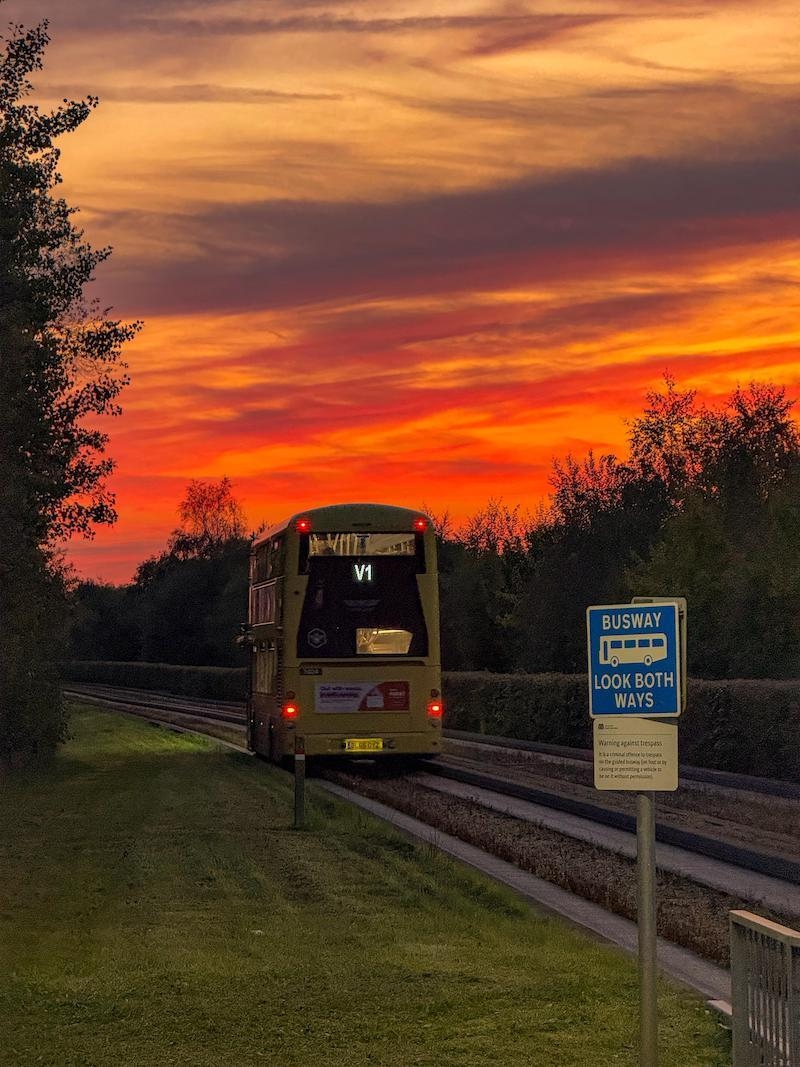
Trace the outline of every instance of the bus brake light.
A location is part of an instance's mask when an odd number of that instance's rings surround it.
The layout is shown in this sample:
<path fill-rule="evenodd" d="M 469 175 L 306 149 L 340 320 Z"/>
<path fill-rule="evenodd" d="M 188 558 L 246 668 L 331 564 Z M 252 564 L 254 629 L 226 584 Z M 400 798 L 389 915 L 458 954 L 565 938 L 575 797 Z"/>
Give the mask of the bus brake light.
<path fill-rule="evenodd" d="M 427 706 L 427 713 L 430 718 L 441 718 L 443 714 L 443 704 L 441 700 L 431 700 Z"/>
<path fill-rule="evenodd" d="M 299 533 L 309 533 L 311 530 L 311 523 L 310 519 L 306 518 L 301 518 L 296 521 L 296 531 Z"/>
<path fill-rule="evenodd" d="M 427 528 L 427 520 L 423 517 L 419 517 L 414 520 L 413 526 L 415 531 L 420 532 L 424 532 Z"/>
<path fill-rule="evenodd" d="M 292 702 L 288 702 L 283 705 L 281 712 L 283 718 L 287 720 L 293 720 L 297 718 L 299 713 L 299 708 L 297 704 Z"/>

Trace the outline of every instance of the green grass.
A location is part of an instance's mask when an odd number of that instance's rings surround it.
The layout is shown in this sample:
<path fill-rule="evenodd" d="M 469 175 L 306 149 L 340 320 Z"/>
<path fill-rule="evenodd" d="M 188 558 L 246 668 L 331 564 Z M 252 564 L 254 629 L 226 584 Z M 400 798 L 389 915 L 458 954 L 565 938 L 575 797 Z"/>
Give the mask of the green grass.
<path fill-rule="evenodd" d="M 277 1067 L 415 1067 L 587 1067 L 636 1064 L 637 982 L 633 963 L 532 911 L 516 897 L 308 785 L 308 829 L 292 831 L 292 782 L 285 774 L 205 741 L 85 708 L 73 718 L 74 736 L 49 770 L 5 781 L 0 798 L 0 1063 L 132 1067 L 273 1064 Z M 662 1067 L 721 1067 L 728 1062 L 728 1036 L 700 1002 L 665 985 L 661 992 Z"/>

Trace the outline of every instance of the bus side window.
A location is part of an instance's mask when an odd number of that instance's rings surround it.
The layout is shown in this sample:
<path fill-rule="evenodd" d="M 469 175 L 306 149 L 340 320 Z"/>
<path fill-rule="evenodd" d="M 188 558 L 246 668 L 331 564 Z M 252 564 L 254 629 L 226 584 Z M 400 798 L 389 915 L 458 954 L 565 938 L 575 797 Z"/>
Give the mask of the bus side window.
<path fill-rule="evenodd" d="M 254 691 L 261 693 L 271 694 L 275 692 L 276 654 L 275 646 L 271 643 L 262 642 L 256 648 L 256 666 L 254 684 Z"/>
<path fill-rule="evenodd" d="M 253 574 L 253 580 L 256 584 L 264 581 L 268 578 L 269 562 L 269 545 L 262 545 L 256 551 L 254 559 Z"/>
<path fill-rule="evenodd" d="M 272 559 L 271 574 L 272 577 L 279 577 L 285 575 L 285 540 L 282 536 L 274 539 L 271 544 L 271 561 Z"/>

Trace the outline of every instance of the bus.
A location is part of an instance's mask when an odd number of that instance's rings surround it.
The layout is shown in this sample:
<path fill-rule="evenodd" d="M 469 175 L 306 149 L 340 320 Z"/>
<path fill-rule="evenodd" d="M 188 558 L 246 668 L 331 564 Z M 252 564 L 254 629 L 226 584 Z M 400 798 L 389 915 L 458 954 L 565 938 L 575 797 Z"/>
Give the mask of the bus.
<path fill-rule="evenodd" d="M 430 519 L 419 512 L 395 506 L 372 504 L 339 504 L 302 511 L 267 532 L 253 545 L 250 563 L 249 613 L 245 639 L 252 649 L 247 710 L 248 748 L 276 762 L 291 763 L 296 752 L 312 757 L 365 757 L 381 759 L 404 756 L 433 757 L 442 751 L 442 707 L 436 538 Z"/>
<path fill-rule="evenodd" d="M 613 667 L 623 664 L 635 664 L 640 663 L 648 666 L 667 657 L 667 638 L 665 633 L 647 634 L 633 634 L 627 635 L 602 636 L 600 644 L 599 664 L 609 664 Z"/>

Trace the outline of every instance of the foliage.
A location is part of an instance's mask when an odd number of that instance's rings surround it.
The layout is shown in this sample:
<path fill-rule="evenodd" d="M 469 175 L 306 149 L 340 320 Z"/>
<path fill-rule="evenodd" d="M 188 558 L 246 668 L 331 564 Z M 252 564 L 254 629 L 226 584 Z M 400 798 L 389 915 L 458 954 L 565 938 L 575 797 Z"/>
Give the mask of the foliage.
<path fill-rule="evenodd" d="M 707 677 L 797 677 L 800 673 L 800 562 L 797 551 L 800 528 L 800 436 L 790 414 L 792 405 L 782 388 L 754 383 L 748 390 L 737 389 L 721 412 L 703 415 L 704 434 L 700 447 L 704 461 L 687 481 L 680 507 L 674 509 L 649 557 L 628 568 L 625 585 L 629 592 L 673 591 L 689 600 L 689 667 L 692 672 Z"/>
<path fill-rule="evenodd" d="M 110 249 L 93 250 L 72 223 L 73 210 L 54 192 L 60 180 L 55 139 L 78 128 L 98 102 L 93 98 L 70 102 L 45 115 L 24 100 L 31 91 L 30 74 L 42 68 L 42 56 L 49 40 L 46 22 L 30 30 L 12 25 L 0 50 L 0 472 L 0 594 L 4 629 L 0 689 L 0 763 L 18 762 L 50 750 L 63 734 L 63 713 L 51 664 L 63 611 L 64 582 L 55 548 L 60 540 L 74 534 L 90 535 L 94 524 L 114 522 L 113 497 L 105 485 L 113 464 L 104 452 L 108 436 L 86 419 L 118 413 L 116 399 L 126 380 L 120 361 L 121 346 L 138 330 L 138 324 L 123 325 L 84 301 L 83 291 L 97 266 L 107 258 Z"/>
<path fill-rule="evenodd" d="M 80 660 L 96 659 L 122 661 L 134 660 L 138 657 L 141 643 L 141 634 L 134 594 L 130 587 L 118 587 L 106 584 L 85 581 L 76 584 L 71 593 L 68 656 Z"/>
<path fill-rule="evenodd" d="M 452 670 L 512 670 L 517 660 L 516 637 L 512 624 L 512 614 L 526 576 L 528 564 L 527 545 L 533 521 L 529 516 L 521 514 L 519 506 L 510 509 L 501 498 L 491 498 L 483 509 L 470 518 L 461 530 L 447 534 L 441 531 L 450 527 L 438 522 L 442 654 L 443 662 Z"/>
<path fill-rule="evenodd" d="M 61 575 L 38 546 L 6 545 L 2 546 L 2 563 L 0 567 L 0 750 L 0 772 L 49 756 L 66 734 L 66 720 L 62 702 L 57 664 L 62 651 L 62 617 L 58 607 L 64 602 L 64 587 Z"/>
<path fill-rule="evenodd" d="M 765 382 L 736 389 L 721 410 L 699 404 L 694 391 L 681 391 L 667 374 L 664 391 L 648 393 L 644 410 L 629 426 L 630 455 L 624 463 L 608 456 L 554 462 L 550 512 L 531 533 L 528 577 L 517 600 L 511 624 L 519 631 L 517 666 L 530 671 L 580 671 L 585 663 L 585 609 L 589 604 L 625 601 L 638 594 L 686 596 L 689 602 L 690 670 L 705 677 L 791 677 L 800 674 L 797 538 L 800 477 L 800 436 L 784 389 Z"/>
<path fill-rule="evenodd" d="M 682 715 L 680 729 L 681 763 L 792 781 L 800 779 L 800 683 L 759 680 L 703 680 L 690 678 L 686 712 Z M 572 747 L 591 748 L 591 725 L 588 712 L 588 682 L 586 674 L 501 675 L 485 673 L 448 673 L 444 674 L 445 727 Z"/>
<path fill-rule="evenodd" d="M 445 705 L 445 724 L 447 728 L 574 747 L 591 746 L 591 727 L 588 712 L 588 688 L 586 675 L 544 674 L 535 675 L 515 674 L 493 674 L 486 672 L 446 672 L 443 678 L 443 693 Z"/>
<path fill-rule="evenodd" d="M 231 481 L 226 477 L 217 483 L 194 480 L 187 486 L 186 494 L 178 508 L 182 525 L 173 532 L 163 553 L 144 562 L 137 570 L 133 586 L 140 630 L 140 657 L 146 661 L 156 660 L 179 664 L 200 664 L 230 666 L 243 664 L 244 653 L 235 646 L 235 637 L 247 616 L 248 565 L 251 540 L 244 536 L 245 519 L 242 507 L 234 495 Z"/>
<path fill-rule="evenodd" d="M 135 580 L 132 599 L 140 627 L 140 656 L 147 661 L 157 660 L 181 664 L 234 665 L 241 662 L 243 654 L 235 645 L 235 638 L 247 616 L 248 565 L 250 542 L 246 539 L 234 539 L 217 546 L 213 554 L 184 559 L 169 552 L 140 566 Z"/>
<path fill-rule="evenodd" d="M 240 503 L 234 496 L 230 479 L 224 476 L 218 483 L 196 480 L 190 482 L 179 508 L 181 526 L 170 535 L 169 552 L 179 558 L 202 558 L 212 555 L 230 540 L 240 540 L 245 537 L 246 525 L 244 513 Z"/>
<path fill-rule="evenodd" d="M 161 691 L 178 695 L 232 701 L 241 701 L 245 699 L 247 679 L 245 668 L 186 666 L 164 663 L 101 661 L 66 661 L 61 665 L 62 675 L 65 681 L 77 683 L 83 682 Z"/>
<path fill-rule="evenodd" d="M 166 550 L 139 565 L 132 585 L 118 589 L 89 582 L 79 584 L 72 598 L 73 613 L 67 656 L 75 660 L 139 660 L 191 665 L 236 666 L 245 663 L 245 653 L 235 645 L 235 638 L 247 615 L 248 564 L 251 540 L 243 534 L 246 518 L 228 477 L 217 483 L 192 480 L 178 509 L 182 524 L 170 535 Z"/>
<path fill-rule="evenodd" d="M 585 664 L 585 609 L 591 603 L 617 603 L 624 591 L 624 567 L 633 560 L 647 555 L 658 536 L 668 506 L 663 485 L 657 478 L 637 472 L 609 455 L 597 459 L 591 454 L 580 464 L 570 457 L 563 463 L 554 463 L 551 513 L 529 535 L 530 564 L 528 576 L 515 607 L 513 624 L 518 633 L 519 665 L 524 671 L 581 671 Z"/>

